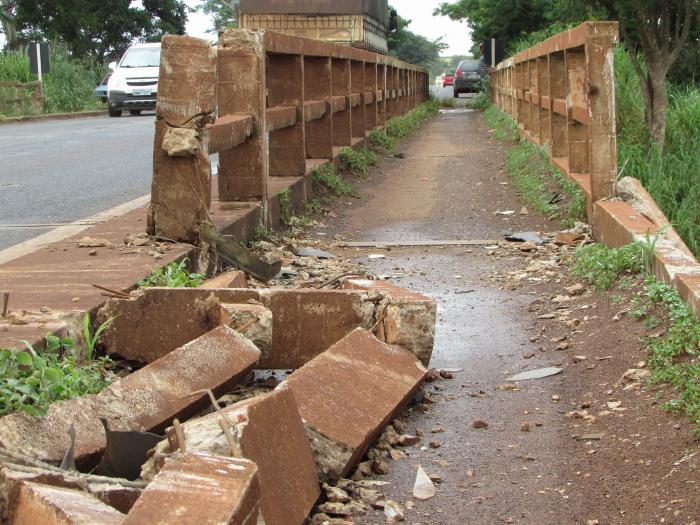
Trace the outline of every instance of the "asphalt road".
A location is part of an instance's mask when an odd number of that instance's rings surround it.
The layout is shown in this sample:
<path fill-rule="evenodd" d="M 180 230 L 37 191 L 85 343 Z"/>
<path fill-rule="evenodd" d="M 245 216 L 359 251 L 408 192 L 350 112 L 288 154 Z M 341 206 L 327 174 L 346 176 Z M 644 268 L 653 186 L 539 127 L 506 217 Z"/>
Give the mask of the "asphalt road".
<path fill-rule="evenodd" d="M 101 117 L 21 123 L 0 125 L 0 248 L 3 249 L 46 232 L 53 227 L 27 227 L 27 225 L 64 223 L 85 218 L 150 192 L 154 117 L 152 113 L 137 117 L 125 116 L 118 118 Z"/>

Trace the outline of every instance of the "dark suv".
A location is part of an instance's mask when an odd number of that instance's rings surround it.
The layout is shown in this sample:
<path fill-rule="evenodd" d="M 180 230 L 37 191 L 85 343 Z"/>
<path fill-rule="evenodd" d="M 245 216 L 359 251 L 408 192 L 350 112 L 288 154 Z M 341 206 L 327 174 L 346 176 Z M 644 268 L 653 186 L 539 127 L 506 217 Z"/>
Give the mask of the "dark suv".
<path fill-rule="evenodd" d="M 458 97 L 460 93 L 480 92 L 481 84 L 486 79 L 487 68 L 485 64 L 482 60 L 464 60 L 459 63 L 455 74 L 454 87 L 454 97 Z"/>

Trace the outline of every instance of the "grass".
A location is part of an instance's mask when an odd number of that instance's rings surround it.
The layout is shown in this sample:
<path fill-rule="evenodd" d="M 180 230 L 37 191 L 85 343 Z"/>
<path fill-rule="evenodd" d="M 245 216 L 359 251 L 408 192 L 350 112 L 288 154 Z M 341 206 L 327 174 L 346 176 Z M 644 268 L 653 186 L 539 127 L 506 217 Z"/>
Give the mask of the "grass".
<path fill-rule="evenodd" d="M 642 251 L 636 243 L 617 248 L 610 248 L 601 244 L 591 244 L 581 247 L 576 251 L 572 268 L 573 273 L 584 278 L 598 291 L 608 290 L 624 276 L 640 274 L 644 268 Z"/>
<path fill-rule="evenodd" d="M 41 417 L 46 414 L 49 405 L 54 402 L 99 392 L 111 383 L 104 366 L 110 362 L 109 358 L 91 359 L 81 359 L 80 350 L 71 339 L 47 335 L 45 348 L 36 350 L 25 340 L 26 350 L 0 349 L 0 416 L 13 412 L 22 411 L 33 417 Z M 90 340 L 96 340 L 100 333 L 95 332 L 95 336 L 88 334 Z"/>
<path fill-rule="evenodd" d="M 340 151 L 340 156 L 341 166 L 354 175 L 361 176 L 367 175 L 370 167 L 376 164 L 377 160 L 377 156 L 374 152 L 367 148 L 363 148 L 357 151 L 350 147 L 343 147 Z"/>
<path fill-rule="evenodd" d="M 205 276 L 197 273 L 190 273 L 188 269 L 189 260 L 186 258 L 178 263 L 174 261 L 162 268 L 155 270 L 146 278 L 138 282 L 139 287 L 165 287 L 172 288 L 195 287 L 199 286 L 204 282 Z"/>
<path fill-rule="evenodd" d="M 385 127 L 387 135 L 394 138 L 405 138 L 417 131 L 424 123 L 439 111 L 440 103 L 436 99 L 432 99 L 417 106 L 411 111 L 404 115 L 392 118 L 387 121 Z"/>
<path fill-rule="evenodd" d="M 334 172 L 333 165 L 326 164 L 313 170 L 313 181 L 327 191 L 336 196 L 348 196 L 356 198 L 360 198 L 360 193 L 354 185 Z"/>
<path fill-rule="evenodd" d="M 280 222 L 284 225 L 288 227 L 291 223 L 293 215 L 293 211 L 290 198 L 290 190 L 288 188 L 278 191 L 279 202 L 280 204 Z"/>
<path fill-rule="evenodd" d="M 562 211 L 564 222 L 570 224 L 577 220 L 584 220 L 586 212 L 586 203 L 584 195 L 576 184 L 565 177 L 549 163 L 545 150 L 523 140 L 509 150 L 507 156 L 507 166 L 515 187 L 525 202 L 535 210 L 546 215 L 552 215 Z M 519 137 L 516 123 L 493 105 L 489 105 L 484 112 L 484 117 L 493 134 L 496 138 L 515 141 Z M 557 202 L 563 193 L 569 197 L 563 211 Z"/>
<path fill-rule="evenodd" d="M 396 146 L 396 139 L 388 135 L 386 131 L 375 128 L 370 131 L 369 137 L 369 141 L 371 146 L 383 152 L 388 153 L 394 150 Z"/>
<path fill-rule="evenodd" d="M 676 88 L 669 85 L 669 103 L 667 117 L 667 134 L 665 148 L 662 155 L 650 139 L 645 123 L 643 99 L 639 81 L 632 68 L 629 56 L 621 46 L 615 53 L 617 122 L 618 131 L 618 166 L 624 166 L 623 174 L 638 178 L 653 197 L 688 246 L 696 255 L 700 255 L 700 194 L 700 155 L 700 88 L 694 87 Z"/>
<path fill-rule="evenodd" d="M 42 113 L 70 112 L 93 109 L 102 107 L 101 103 L 94 94 L 94 89 L 97 84 L 106 73 L 106 68 L 101 64 L 95 62 L 70 60 L 60 53 L 55 52 L 51 54 L 50 72 L 44 76 L 44 107 L 38 110 L 29 108 L 29 104 L 25 104 L 25 114 Z M 18 81 L 24 83 L 36 80 L 36 76 L 29 72 L 29 62 L 26 54 L 15 52 L 0 53 L 0 81 Z M 18 108 L 16 104 L 7 104 L 2 101 L 14 97 L 14 90 L 0 89 L 0 117 L 14 116 L 18 114 Z M 30 90 L 23 90 L 22 96 L 26 99 L 31 95 Z"/>

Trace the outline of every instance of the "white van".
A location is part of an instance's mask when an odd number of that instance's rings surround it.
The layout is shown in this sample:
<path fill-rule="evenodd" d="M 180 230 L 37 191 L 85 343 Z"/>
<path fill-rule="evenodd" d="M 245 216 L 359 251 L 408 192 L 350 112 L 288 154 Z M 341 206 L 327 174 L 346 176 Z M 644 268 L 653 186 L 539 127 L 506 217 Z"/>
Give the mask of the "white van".
<path fill-rule="evenodd" d="M 133 115 L 138 115 L 143 110 L 155 110 L 157 94 L 161 44 L 156 42 L 147 44 L 135 44 L 128 49 L 119 62 L 113 62 L 108 65 L 112 72 L 107 84 L 108 98 L 108 112 L 111 117 L 121 116 L 123 110 L 127 110 Z"/>

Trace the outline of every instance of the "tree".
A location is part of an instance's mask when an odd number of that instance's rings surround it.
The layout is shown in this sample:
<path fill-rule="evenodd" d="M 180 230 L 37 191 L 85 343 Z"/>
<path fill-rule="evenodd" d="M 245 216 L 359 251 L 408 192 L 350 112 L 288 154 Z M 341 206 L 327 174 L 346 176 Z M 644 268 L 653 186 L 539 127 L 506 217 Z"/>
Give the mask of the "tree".
<path fill-rule="evenodd" d="M 238 27 L 240 11 L 240 0 L 205 0 L 196 8 L 207 14 L 213 15 L 214 29 L 212 30 L 217 31 L 225 27 Z"/>
<path fill-rule="evenodd" d="M 607 9 L 612 19 L 618 20 L 623 43 L 628 50 L 634 67 L 641 84 L 644 98 L 646 122 L 651 136 L 661 152 L 664 148 L 666 131 L 666 116 L 668 103 L 667 78 L 670 69 L 678 59 L 686 45 L 692 27 L 700 13 L 700 7 L 697 0 L 594 0 L 595 3 Z M 644 60 L 639 60 L 640 53 Z"/>
<path fill-rule="evenodd" d="M 89 0 L 16 0 L 17 7 L 16 20 L 22 35 L 26 36 L 39 33 L 44 39 L 64 41 L 75 58 L 94 57 L 101 61 L 121 55 L 135 40 L 156 41 L 165 33 L 184 34 L 188 10 L 183 0 L 142 0 L 142 6 L 137 7 L 131 6 L 133 0 L 103 0 L 96 2 Z"/>
<path fill-rule="evenodd" d="M 430 40 L 424 37 L 411 32 L 407 28 L 411 21 L 397 15 L 397 30 L 388 34 L 388 46 L 390 54 L 406 62 L 421 66 L 432 71 L 441 68 L 440 57 L 439 55 L 442 50 L 448 47 L 441 39 Z"/>
<path fill-rule="evenodd" d="M 11 50 L 16 50 L 18 47 L 17 31 L 15 22 L 16 4 L 15 0 L 0 0 L 0 28 L 6 39 L 6 47 Z"/>

